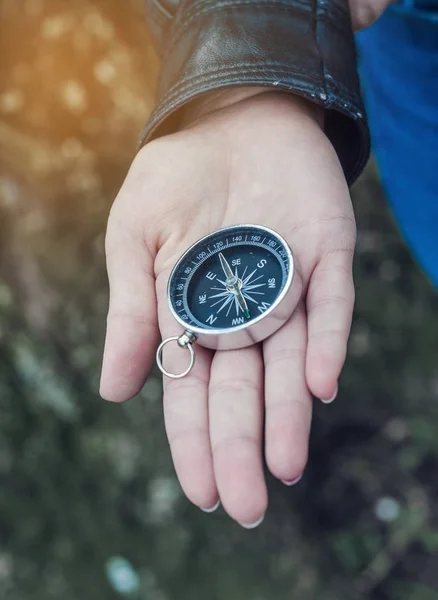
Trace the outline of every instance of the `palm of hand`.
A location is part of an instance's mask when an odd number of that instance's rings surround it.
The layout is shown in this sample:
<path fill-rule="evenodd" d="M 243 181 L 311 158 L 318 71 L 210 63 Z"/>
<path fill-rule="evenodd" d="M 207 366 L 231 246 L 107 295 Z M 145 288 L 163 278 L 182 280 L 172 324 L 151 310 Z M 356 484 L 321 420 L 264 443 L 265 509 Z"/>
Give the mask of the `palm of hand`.
<path fill-rule="evenodd" d="M 137 157 L 110 214 L 107 236 L 107 257 L 111 295 L 101 390 L 102 396 L 118 402 L 130 398 L 141 388 L 153 361 L 159 329 L 163 338 L 180 333 L 167 307 L 166 286 L 171 268 L 190 244 L 218 227 L 238 223 L 262 224 L 279 232 L 291 244 L 297 262 L 294 286 L 298 306 L 290 320 L 261 345 L 234 351 L 214 352 L 198 346 L 195 366 L 188 378 L 164 381 L 164 407 L 166 428 L 178 477 L 188 498 L 202 508 L 213 507 L 219 498 L 231 517 L 245 524 L 256 522 L 266 511 L 267 495 L 262 463 L 263 428 L 266 462 L 272 474 L 283 481 L 294 481 L 305 469 L 312 408 L 311 393 L 326 400 L 334 395 L 345 356 L 354 298 L 351 268 L 356 231 L 349 194 L 334 151 L 305 104 L 271 94 L 264 94 L 202 118 L 195 126 L 149 144 Z M 184 352 L 167 353 L 164 358 L 173 369 L 181 369 L 187 359 Z"/>

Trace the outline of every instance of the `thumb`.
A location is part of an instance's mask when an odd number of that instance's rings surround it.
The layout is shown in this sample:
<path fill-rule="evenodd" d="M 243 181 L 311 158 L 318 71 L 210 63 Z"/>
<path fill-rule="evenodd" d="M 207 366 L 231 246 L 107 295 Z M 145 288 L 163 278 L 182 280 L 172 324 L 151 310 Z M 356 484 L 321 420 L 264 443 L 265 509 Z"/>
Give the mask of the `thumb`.
<path fill-rule="evenodd" d="M 397 0 L 349 0 L 351 19 L 354 32 L 356 32 L 371 26 L 381 15 L 388 6 Z"/>
<path fill-rule="evenodd" d="M 110 300 L 107 321 L 107 327 L 100 388 L 100 393 L 103 398 L 115 402 L 127 400 L 135 395 L 142 387 L 152 366 L 158 341 L 157 308 L 153 262 L 154 258 L 144 239 L 142 225 L 127 218 L 124 202 L 116 200 L 110 215 L 105 242 L 107 266 L 110 289 Z"/>

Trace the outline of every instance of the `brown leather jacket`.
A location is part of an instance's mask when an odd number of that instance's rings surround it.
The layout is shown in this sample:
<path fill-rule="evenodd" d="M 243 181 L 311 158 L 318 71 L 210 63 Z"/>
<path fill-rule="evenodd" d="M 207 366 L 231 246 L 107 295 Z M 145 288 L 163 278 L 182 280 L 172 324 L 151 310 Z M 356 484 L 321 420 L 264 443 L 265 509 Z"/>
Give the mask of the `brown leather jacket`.
<path fill-rule="evenodd" d="M 271 86 L 297 94 L 325 107 L 325 131 L 337 152 L 349 185 L 355 180 L 364 168 L 369 154 L 369 134 L 357 76 L 354 42 L 347 0 L 146 0 L 146 4 L 149 28 L 162 59 L 156 106 L 147 123 L 142 138 L 142 143 L 177 130 L 184 107 L 207 92 L 231 86 Z"/>

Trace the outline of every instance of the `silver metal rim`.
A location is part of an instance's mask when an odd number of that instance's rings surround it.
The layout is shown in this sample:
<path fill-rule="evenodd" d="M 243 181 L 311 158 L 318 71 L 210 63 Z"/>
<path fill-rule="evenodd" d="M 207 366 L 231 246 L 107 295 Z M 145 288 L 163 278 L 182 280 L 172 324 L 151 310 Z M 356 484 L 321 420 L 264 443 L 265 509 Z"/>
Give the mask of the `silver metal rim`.
<path fill-rule="evenodd" d="M 157 350 L 156 354 L 156 358 L 157 364 L 161 372 L 166 376 L 170 378 L 176 379 L 181 378 L 185 376 L 190 372 L 194 365 L 195 359 L 195 353 L 191 343 L 186 343 L 184 347 L 178 344 L 178 347 L 182 349 L 187 348 L 190 354 L 190 361 L 189 365 L 186 370 L 180 373 L 171 373 L 165 369 L 162 360 L 163 351 L 165 345 L 173 341 L 179 342 L 178 341 L 181 336 L 172 336 L 162 341 Z"/>

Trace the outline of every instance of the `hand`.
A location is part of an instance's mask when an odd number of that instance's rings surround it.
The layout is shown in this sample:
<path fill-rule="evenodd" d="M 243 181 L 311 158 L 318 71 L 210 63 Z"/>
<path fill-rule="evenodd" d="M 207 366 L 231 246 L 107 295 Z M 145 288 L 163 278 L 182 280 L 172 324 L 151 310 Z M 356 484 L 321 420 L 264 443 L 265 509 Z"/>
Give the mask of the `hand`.
<path fill-rule="evenodd" d="M 302 474 L 305 469 L 312 409 L 312 394 L 327 401 L 335 395 L 346 352 L 354 299 L 352 260 L 355 242 L 355 223 L 348 189 L 335 152 L 320 127 L 321 114 L 311 104 L 286 93 L 255 90 L 237 92 L 232 104 L 226 105 L 226 95 L 221 95 L 211 113 L 201 115 L 184 130 L 149 143 L 138 154 L 111 210 L 106 239 L 107 264 L 110 283 L 110 301 L 101 385 L 102 397 L 117 402 L 132 398 L 141 388 L 154 361 L 160 331 L 163 338 L 182 332 L 168 310 L 165 287 L 172 267 L 186 248 L 206 233 L 226 225 L 249 222 L 273 228 L 288 240 L 295 254 L 297 307 L 290 321 L 262 344 L 237 351 L 211 351 L 196 345 L 196 362 L 193 371 L 185 379 L 164 381 L 164 408 L 166 429 L 178 478 L 187 497 L 196 505 L 208 510 L 220 499 L 226 512 L 240 524 L 253 524 L 263 516 L 268 503 L 261 451 L 264 443 L 267 465 L 274 477 L 290 483 Z M 164 354 L 165 364 L 172 370 L 183 370 L 187 354 L 178 349 Z"/>
<path fill-rule="evenodd" d="M 352 24 L 354 32 L 364 29 L 372 25 L 381 15 L 384 11 L 391 3 L 394 3 L 398 0 L 349 0 L 350 11 L 351 15 Z"/>

